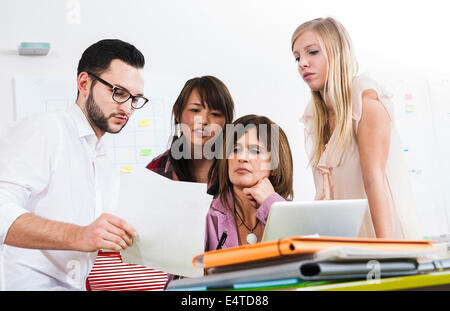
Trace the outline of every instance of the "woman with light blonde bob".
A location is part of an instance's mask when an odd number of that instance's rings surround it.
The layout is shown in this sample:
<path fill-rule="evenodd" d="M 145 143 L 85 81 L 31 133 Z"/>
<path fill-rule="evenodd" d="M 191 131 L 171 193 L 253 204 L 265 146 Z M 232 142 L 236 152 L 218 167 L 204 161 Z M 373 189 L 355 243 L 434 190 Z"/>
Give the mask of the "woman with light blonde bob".
<path fill-rule="evenodd" d="M 292 35 L 291 48 L 298 65 L 298 71 L 311 90 L 312 100 L 306 107 L 302 120 L 305 126 L 305 141 L 316 188 L 316 199 L 321 200 L 356 199 L 368 198 L 369 209 L 360 232 L 361 237 L 412 239 L 419 238 L 418 218 L 414 203 L 407 169 L 403 156 L 401 146 L 394 124 L 392 102 L 384 89 L 367 74 L 357 75 L 358 67 L 354 54 L 350 37 L 344 27 L 334 19 L 329 17 L 315 19 L 304 23 L 298 27 Z"/>

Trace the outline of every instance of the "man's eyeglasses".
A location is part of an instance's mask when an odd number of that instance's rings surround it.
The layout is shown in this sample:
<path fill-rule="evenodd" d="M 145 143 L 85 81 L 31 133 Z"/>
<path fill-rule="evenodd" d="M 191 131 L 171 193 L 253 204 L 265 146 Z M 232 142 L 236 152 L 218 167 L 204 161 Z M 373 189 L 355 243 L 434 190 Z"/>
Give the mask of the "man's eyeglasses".
<path fill-rule="evenodd" d="M 96 75 L 88 72 L 89 76 L 90 75 L 103 84 L 111 88 L 112 90 L 112 98 L 115 102 L 119 103 L 123 103 L 127 101 L 131 98 L 132 99 L 131 104 L 132 108 L 137 109 L 139 109 L 143 107 L 149 100 L 143 96 L 141 95 L 132 95 L 131 93 L 124 89 L 120 87 L 116 86 L 114 86 Z"/>

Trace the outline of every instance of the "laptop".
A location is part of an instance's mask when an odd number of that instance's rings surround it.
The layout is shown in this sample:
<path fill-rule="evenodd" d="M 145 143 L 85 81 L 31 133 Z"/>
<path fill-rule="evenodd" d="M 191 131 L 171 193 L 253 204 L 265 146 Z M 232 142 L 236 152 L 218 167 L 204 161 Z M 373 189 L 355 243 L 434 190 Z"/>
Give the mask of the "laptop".
<path fill-rule="evenodd" d="M 271 206 L 262 239 L 262 242 L 271 241 L 294 236 L 325 236 L 348 237 L 357 237 L 360 231 L 366 211 L 368 210 L 368 203 L 367 199 L 359 199 L 355 200 L 330 200 L 308 201 L 294 201 L 276 202 Z"/>

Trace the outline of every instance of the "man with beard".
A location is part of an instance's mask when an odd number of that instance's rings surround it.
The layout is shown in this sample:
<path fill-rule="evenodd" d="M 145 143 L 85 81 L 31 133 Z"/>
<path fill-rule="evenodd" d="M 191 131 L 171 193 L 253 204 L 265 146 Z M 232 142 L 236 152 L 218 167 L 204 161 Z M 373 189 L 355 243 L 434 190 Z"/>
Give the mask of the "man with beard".
<path fill-rule="evenodd" d="M 102 138 L 105 133 L 119 133 L 135 109 L 139 109 L 149 101 L 143 95 L 144 84 L 142 71 L 145 62 L 143 54 L 131 44 L 118 40 L 101 40 L 85 50 L 78 64 L 77 80 L 78 96 L 75 104 L 65 111 L 44 113 L 20 120 L 8 128 L 0 138 L 0 245 L 3 249 L 4 263 L 4 284 L 7 290 L 84 290 L 85 280 L 95 260 L 96 251 L 100 249 L 122 250 L 131 245 L 136 235 L 135 229 L 122 219 L 107 213 L 112 210 L 117 202 L 118 184 L 112 164 L 104 148 Z"/>

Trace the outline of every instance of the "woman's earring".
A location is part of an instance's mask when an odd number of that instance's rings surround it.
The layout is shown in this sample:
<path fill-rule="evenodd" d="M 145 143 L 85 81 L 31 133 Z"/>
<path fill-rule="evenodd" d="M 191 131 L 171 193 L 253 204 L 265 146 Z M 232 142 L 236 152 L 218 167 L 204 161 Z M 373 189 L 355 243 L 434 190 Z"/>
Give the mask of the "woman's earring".
<path fill-rule="evenodd" d="M 178 138 L 180 138 L 182 134 L 181 128 L 181 124 L 179 123 L 178 122 L 175 126 L 175 133 Z"/>

